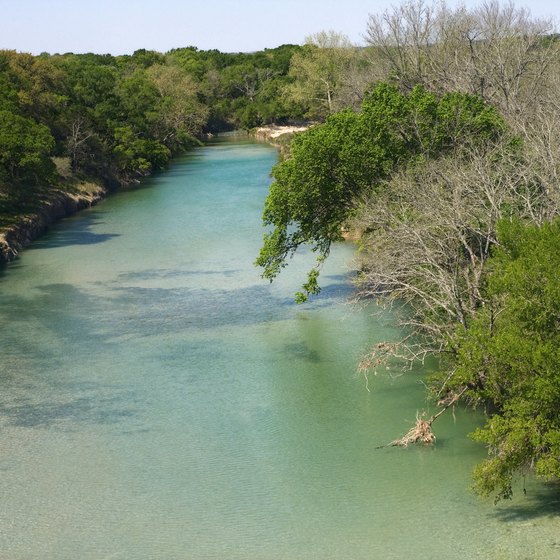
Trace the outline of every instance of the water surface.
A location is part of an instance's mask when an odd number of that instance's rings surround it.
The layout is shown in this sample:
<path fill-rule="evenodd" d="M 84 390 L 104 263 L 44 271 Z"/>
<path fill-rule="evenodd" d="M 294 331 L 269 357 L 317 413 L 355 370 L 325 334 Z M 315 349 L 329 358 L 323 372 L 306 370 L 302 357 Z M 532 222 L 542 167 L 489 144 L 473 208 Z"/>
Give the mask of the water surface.
<path fill-rule="evenodd" d="M 485 451 L 464 437 L 481 419 L 461 409 L 439 420 L 437 447 L 401 449 L 375 449 L 405 432 L 425 401 L 421 370 L 397 377 L 388 372 L 370 379 L 370 393 L 354 371 L 359 355 L 377 341 L 399 337 L 391 316 L 349 306 L 352 246 L 337 246 L 323 275 L 324 293 L 308 305 L 297 306 L 291 301 L 311 257 L 298 258 L 272 286 L 262 280 L 253 265 L 262 235 L 260 216 L 277 153 L 267 145 L 232 141 L 201 148 L 175 163 L 169 171 L 64 222 L 22 254 L 0 277 L 0 428 L 0 557 L 4 560 L 128 559 L 289 560 L 433 559 L 560 559 L 559 504 L 554 490 L 528 482 L 528 494 L 496 508 L 469 493 L 470 469 Z"/>

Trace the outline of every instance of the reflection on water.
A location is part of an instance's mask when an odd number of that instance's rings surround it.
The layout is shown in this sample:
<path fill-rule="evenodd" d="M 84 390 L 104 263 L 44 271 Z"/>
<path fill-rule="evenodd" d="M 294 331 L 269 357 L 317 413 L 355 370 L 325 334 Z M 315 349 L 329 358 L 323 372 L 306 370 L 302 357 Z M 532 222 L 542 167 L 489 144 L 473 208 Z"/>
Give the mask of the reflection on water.
<path fill-rule="evenodd" d="M 356 359 L 370 344 L 398 336 L 390 315 L 379 316 L 347 304 L 352 246 L 337 247 L 322 277 L 325 287 L 320 297 L 302 306 L 293 305 L 292 296 L 313 256 L 298 257 L 273 286 L 261 280 L 253 264 L 261 239 L 260 214 L 276 152 L 263 144 L 228 142 L 197 150 L 163 174 L 60 225 L 0 275 L 0 311 L 2 366 L 0 373 L 0 557 L 10 560 L 121 559 L 323 559 L 560 559 L 558 489 L 529 482 L 526 498 L 520 491 L 513 502 L 497 507 L 474 498 L 468 491 L 470 468 L 485 452 L 465 437 L 479 418 L 461 409 L 438 421 L 438 446 L 431 448 L 375 449 L 407 430 L 418 409 L 426 406 L 420 370 L 401 377 L 370 377 L 370 393 L 355 372 Z"/>

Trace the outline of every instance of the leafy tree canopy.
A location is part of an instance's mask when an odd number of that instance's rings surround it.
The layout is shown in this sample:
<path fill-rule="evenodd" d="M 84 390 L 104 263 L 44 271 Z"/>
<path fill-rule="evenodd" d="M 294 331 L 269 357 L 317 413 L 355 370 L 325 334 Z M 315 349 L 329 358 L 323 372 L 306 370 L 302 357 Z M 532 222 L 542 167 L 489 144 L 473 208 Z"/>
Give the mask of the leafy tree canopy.
<path fill-rule="evenodd" d="M 487 303 L 480 308 L 468 329 L 460 333 L 458 369 L 453 378 L 453 384 L 469 386 L 469 398 L 489 404 L 493 411 L 483 428 L 476 431 L 472 437 L 488 446 L 490 457 L 474 470 L 475 489 L 482 495 L 496 494 L 498 499 L 511 497 L 513 478 L 534 468 L 537 475 L 545 479 L 560 478 L 560 333 L 559 328 L 560 306 L 560 219 L 540 226 L 526 226 L 519 222 L 502 222 L 499 228 L 500 247 L 488 262 Z"/>
<path fill-rule="evenodd" d="M 263 276 L 272 281 L 299 247 L 308 243 L 317 254 L 317 266 L 310 273 L 303 292 L 296 294 L 297 301 L 304 301 L 308 295 L 318 293 L 318 268 L 328 255 L 331 243 L 342 239 L 342 228 L 356 208 L 362 193 L 375 191 L 398 168 L 447 152 L 462 142 L 485 142 L 500 135 L 504 127 L 503 121 L 496 111 L 473 95 L 452 93 L 439 97 L 418 86 L 407 96 L 391 85 L 379 84 L 364 100 L 361 113 L 347 110 L 332 115 L 323 123 L 294 138 L 290 157 L 273 168 L 274 179 L 265 206 L 263 218 L 265 226 L 272 226 L 272 231 L 266 234 L 256 264 L 263 267 Z"/>
<path fill-rule="evenodd" d="M 54 140 L 47 127 L 36 123 L 32 120 L 9 112 L 0 110 L 0 154 L 0 176 L 11 181 L 26 181 L 33 182 L 48 181 L 52 178 L 54 167 L 49 157 L 54 145 Z"/>

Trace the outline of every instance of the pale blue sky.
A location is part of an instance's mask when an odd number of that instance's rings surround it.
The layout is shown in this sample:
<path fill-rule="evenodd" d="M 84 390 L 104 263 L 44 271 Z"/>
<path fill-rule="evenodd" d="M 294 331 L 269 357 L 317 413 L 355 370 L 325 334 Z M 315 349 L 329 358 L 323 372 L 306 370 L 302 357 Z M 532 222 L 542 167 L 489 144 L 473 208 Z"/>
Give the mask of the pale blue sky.
<path fill-rule="evenodd" d="M 344 33 L 355 43 L 361 43 L 366 27 L 369 13 L 377 13 L 400 2 L 393 0 L 59 0 L 0 0 L 0 48 L 10 49 L 37 54 L 41 52 L 89 52 L 119 54 L 131 54 L 135 49 L 144 48 L 164 52 L 173 48 L 193 45 L 203 49 L 215 48 L 225 52 L 251 51 L 274 47 L 287 43 L 303 43 L 305 36 L 318 31 L 330 29 Z M 551 16 L 560 21 L 560 5 L 546 0 L 533 0 L 529 2 L 515 2 L 519 6 L 529 6 L 534 16 Z"/>

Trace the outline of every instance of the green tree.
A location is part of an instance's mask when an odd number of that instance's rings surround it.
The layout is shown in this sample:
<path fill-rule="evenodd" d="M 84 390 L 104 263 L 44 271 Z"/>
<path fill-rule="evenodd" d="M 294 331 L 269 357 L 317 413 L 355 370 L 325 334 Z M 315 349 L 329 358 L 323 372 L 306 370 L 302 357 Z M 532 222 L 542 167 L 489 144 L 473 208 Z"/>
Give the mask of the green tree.
<path fill-rule="evenodd" d="M 479 309 L 468 330 L 460 332 L 458 368 L 452 379 L 453 386 L 468 386 L 467 396 L 476 402 L 485 403 L 492 411 L 484 427 L 474 432 L 474 438 L 488 446 L 490 457 L 475 468 L 475 490 L 484 495 L 496 493 L 497 499 L 511 497 L 514 476 L 534 470 L 538 476 L 548 480 L 560 478 L 560 277 L 560 220 L 539 227 L 518 222 L 503 222 L 499 228 L 500 247 L 489 263 L 485 305 Z"/>
<path fill-rule="evenodd" d="M 140 137 L 129 127 L 117 127 L 114 132 L 115 145 L 113 151 L 117 167 L 116 172 L 122 182 L 127 183 L 138 181 L 139 177 L 144 176 L 155 170 L 162 169 L 168 163 L 170 156 L 170 152 L 168 148 L 156 140 L 147 139 Z"/>
<path fill-rule="evenodd" d="M 380 83 L 363 102 L 361 112 L 346 110 L 330 116 L 325 123 L 295 137 L 292 146 L 291 157 L 273 168 L 274 181 L 265 204 L 263 219 L 265 226 L 272 226 L 273 230 L 265 235 L 263 246 L 255 264 L 264 267 L 263 276 L 270 280 L 274 279 L 300 245 L 309 244 L 318 255 L 316 268 L 311 271 L 302 293 L 297 296 L 299 301 L 305 300 L 307 294 L 315 294 L 320 290 L 317 283 L 318 269 L 329 253 L 331 243 L 341 239 L 341 229 L 356 209 L 361 195 L 375 193 L 387 178 L 399 168 L 451 150 L 460 140 L 471 139 L 483 142 L 499 135 L 503 127 L 503 122 L 495 111 L 475 97 L 462 94 L 449 94 L 439 98 L 418 86 L 408 95 L 403 94 L 394 86 Z"/>
<path fill-rule="evenodd" d="M 113 57 L 93 55 L 70 55 L 62 57 L 58 63 L 66 73 L 66 87 L 69 93 L 71 112 L 86 116 L 94 128 L 104 136 L 111 131 L 112 123 L 118 120 L 119 116 L 122 112 L 120 105 L 120 100 L 116 92 L 116 87 L 119 74 L 116 65 L 116 61 Z"/>
<path fill-rule="evenodd" d="M 64 74 L 53 63 L 50 57 L 46 56 L 35 57 L 26 53 L 18 53 L 14 51 L 0 51 L 0 66 L 17 94 L 18 112 L 50 127 L 55 126 L 57 116 L 63 108 L 67 100 L 63 86 Z"/>
<path fill-rule="evenodd" d="M 287 87 L 288 94 L 295 102 L 304 104 L 307 108 L 307 114 L 309 118 L 322 120 L 328 115 L 333 113 L 336 109 L 335 99 L 343 86 L 346 69 L 355 56 L 355 49 L 347 37 L 333 31 L 322 31 L 306 38 L 306 43 L 302 52 L 294 54 L 291 62 L 290 75 L 293 79 L 293 83 Z"/>
<path fill-rule="evenodd" d="M 121 108 L 122 112 L 118 117 L 119 124 L 125 124 L 132 127 L 138 132 L 145 132 L 149 130 L 158 117 L 157 112 L 157 107 L 160 97 L 155 83 L 148 77 L 146 69 L 137 68 L 132 74 L 121 76 L 116 85 L 115 90 L 118 97 L 118 103 L 117 107 Z"/>
<path fill-rule="evenodd" d="M 356 179 L 362 174 L 362 181 L 368 180 L 360 170 L 367 169 L 367 160 L 363 160 L 364 166 L 358 153 L 352 151 L 353 147 L 367 148 L 367 144 L 358 141 L 360 116 L 350 110 L 331 116 L 325 126 L 315 127 L 304 134 L 296 136 L 292 142 L 290 158 L 273 168 L 274 181 L 266 201 L 263 218 L 265 224 L 274 226 L 273 232 L 265 234 L 263 246 L 257 260 L 258 265 L 264 267 L 263 277 L 272 280 L 301 244 L 311 244 L 319 254 L 319 264 L 328 255 L 331 243 L 341 239 L 341 226 L 350 211 L 353 199 L 362 185 Z M 312 270 L 305 290 L 310 293 L 317 293 L 317 272 Z M 353 155 L 351 160 L 346 159 L 345 155 Z"/>
<path fill-rule="evenodd" d="M 38 183 L 43 181 L 48 183 L 53 179 L 54 165 L 49 157 L 54 146 L 54 140 L 48 128 L 44 125 L 38 124 L 32 120 L 12 113 L 8 111 L 0 111 L 0 173 L 9 181 Z"/>

